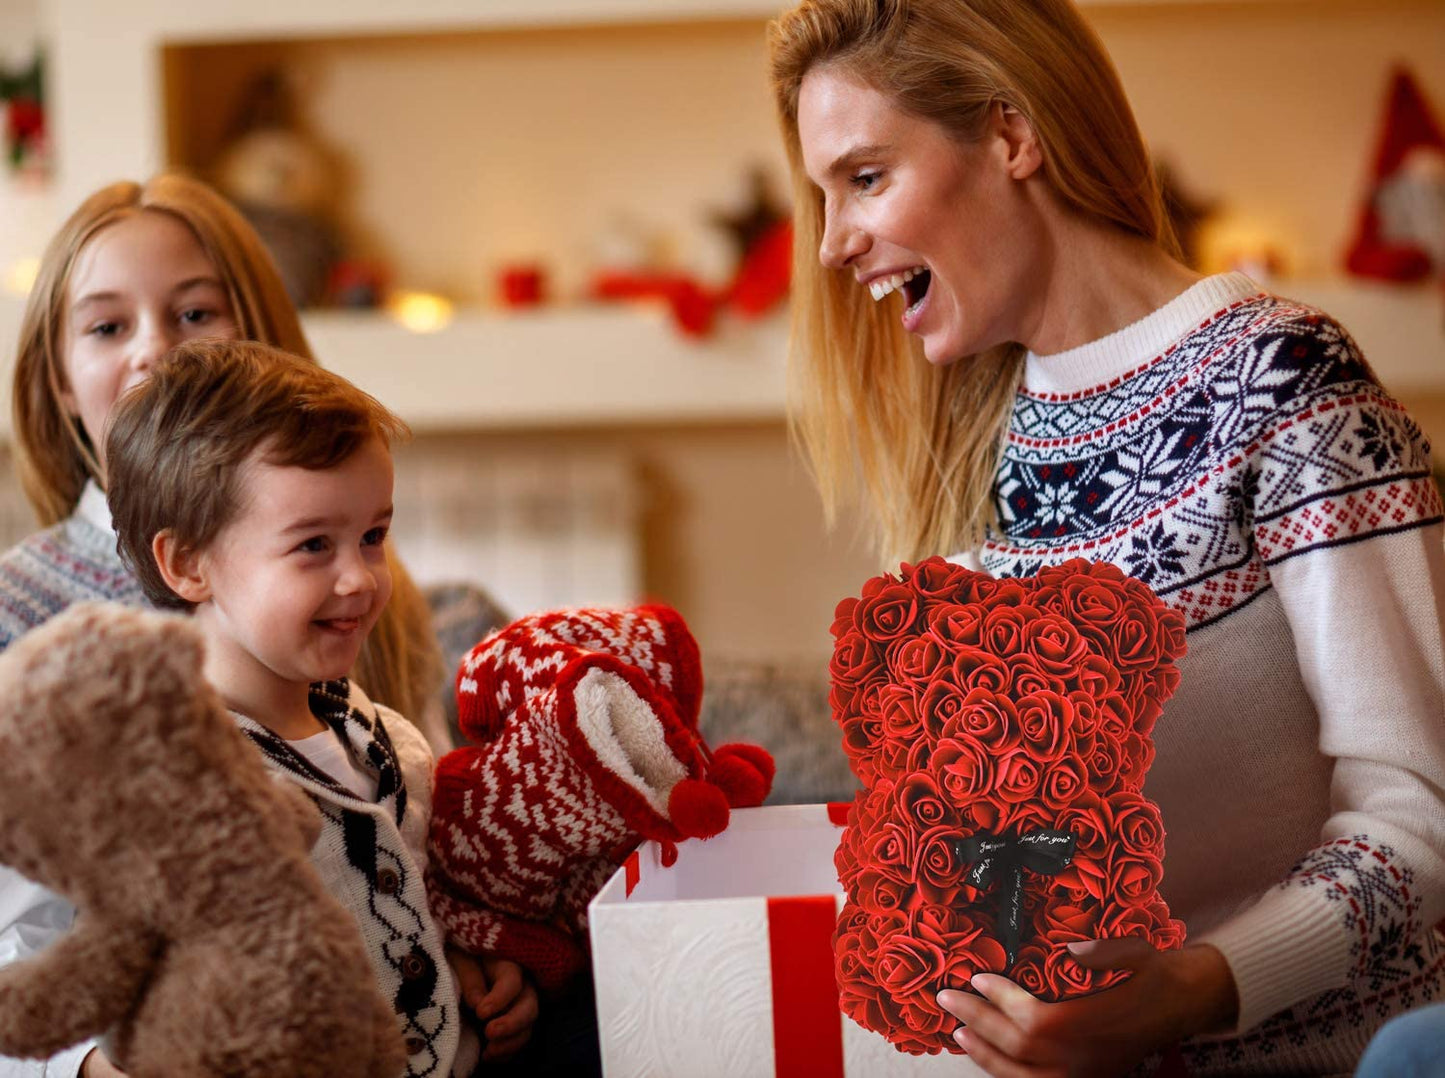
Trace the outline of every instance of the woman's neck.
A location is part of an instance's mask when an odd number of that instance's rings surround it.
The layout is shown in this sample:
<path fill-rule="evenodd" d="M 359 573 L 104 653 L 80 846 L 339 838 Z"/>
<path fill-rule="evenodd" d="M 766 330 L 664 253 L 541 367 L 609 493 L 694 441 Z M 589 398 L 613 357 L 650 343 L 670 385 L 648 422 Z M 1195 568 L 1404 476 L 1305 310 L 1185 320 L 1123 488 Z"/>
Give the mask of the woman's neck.
<path fill-rule="evenodd" d="M 1056 215 L 1053 246 L 1034 325 L 1022 342 L 1032 353 L 1045 356 L 1075 348 L 1104 337 L 1142 319 L 1175 298 L 1200 279 L 1200 275 L 1174 259 L 1153 242 L 1061 209 Z"/>

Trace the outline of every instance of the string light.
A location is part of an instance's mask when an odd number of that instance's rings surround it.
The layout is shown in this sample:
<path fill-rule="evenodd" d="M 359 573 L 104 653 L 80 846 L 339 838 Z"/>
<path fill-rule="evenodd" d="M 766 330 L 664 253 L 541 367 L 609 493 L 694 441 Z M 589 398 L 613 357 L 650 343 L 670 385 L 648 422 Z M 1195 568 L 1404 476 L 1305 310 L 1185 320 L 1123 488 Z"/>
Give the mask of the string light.
<path fill-rule="evenodd" d="M 445 298 L 436 294 L 417 292 L 398 292 L 389 300 L 388 307 L 393 318 L 410 331 L 417 333 L 432 333 L 441 330 L 451 321 L 453 314 L 453 304 Z"/>

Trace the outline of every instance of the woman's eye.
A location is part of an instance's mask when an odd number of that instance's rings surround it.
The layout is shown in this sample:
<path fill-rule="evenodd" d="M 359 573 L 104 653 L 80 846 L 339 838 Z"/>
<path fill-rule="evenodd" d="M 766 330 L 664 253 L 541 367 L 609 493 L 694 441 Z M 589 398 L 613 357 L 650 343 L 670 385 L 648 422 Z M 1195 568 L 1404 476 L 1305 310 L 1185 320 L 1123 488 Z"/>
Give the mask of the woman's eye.
<path fill-rule="evenodd" d="M 192 308 L 182 312 L 180 318 L 182 322 L 192 325 L 200 325 L 209 322 L 214 316 L 213 312 L 208 309 L 200 308 Z"/>
<path fill-rule="evenodd" d="M 306 553 L 323 553 L 327 548 L 327 542 L 325 538 L 320 536 L 310 538 L 300 543 L 296 548 L 299 551 Z"/>
<path fill-rule="evenodd" d="M 365 546 L 375 546 L 383 543 L 387 535 L 387 528 L 383 527 L 378 527 L 369 530 L 362 536 L 362 544 Z"/>
<path fill-rule="evenodd" d="M 871 189 L 881 177 L 881 172 L 860 172 L 851 177 L 850 181 L 854 188 L 862 191 L 866 191 Z"/>
<path fill-rule="evenodd" d="M 110 337 L 119 332 L 120 324 L 114 321 L 107 321 L 94 324 L 87 330 L 87 334 L 100 337 Z"/>

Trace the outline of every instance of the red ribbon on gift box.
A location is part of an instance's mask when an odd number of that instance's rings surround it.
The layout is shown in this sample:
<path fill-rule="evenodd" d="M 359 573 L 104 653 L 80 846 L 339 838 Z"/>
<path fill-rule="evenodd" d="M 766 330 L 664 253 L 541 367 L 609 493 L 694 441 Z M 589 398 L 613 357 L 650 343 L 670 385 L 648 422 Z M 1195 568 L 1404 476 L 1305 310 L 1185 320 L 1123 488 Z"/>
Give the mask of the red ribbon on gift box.
<path fill-rule="evenodd" d="M 770 897 L 767 906 L 772 989 L 773 1035 L 776 1078 L 846 1078 L 843 1045 L 843 1019 L 834 972 L 833 935 L 837 917 L 836 897 L 829 895 Z M 1189 1072 L 1177 1048 L 1166 1054 L 1154 1078 L 1187 1078 Z M 630 896 L 641 878 L 641 858 L 636 848 L 624 859 L 625 893 Z M 825 806 L 830 823 L 845 827 L 852 802 L 837 802 Z"/>
<path fill-rule="evenodd" d="M 771 897 L 768 902 L 774 1045 L 776 1078 L 845 1078 L 842 1015 L 834 972 L 833 937 L 838 908 L 833 895 Z M 852 802 L 828 803 L 828 819 L 836 826 L 845 826 Z"/>
<path fill-rule="evenodd" d="M 769 939 L 772 980 L 773 1035 L 776 1078 L 844 1078 L 842 1015 L 834 972 L 833 937 L 838 908 L 833 895 L 774 897 L 768 900 Z"/>

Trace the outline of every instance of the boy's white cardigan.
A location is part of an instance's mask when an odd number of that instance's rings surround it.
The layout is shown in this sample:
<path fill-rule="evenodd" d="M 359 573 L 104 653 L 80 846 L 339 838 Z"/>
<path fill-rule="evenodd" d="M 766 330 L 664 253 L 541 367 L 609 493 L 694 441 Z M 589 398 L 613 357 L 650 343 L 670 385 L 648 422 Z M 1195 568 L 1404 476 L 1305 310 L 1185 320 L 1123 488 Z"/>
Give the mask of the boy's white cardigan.
<path fill-rule="evenodd" d="M 367 802 L 317 768 L 285 741 L 248 717 L 234 712 L 239 727 L 256 745 L 278 778 L 298 784 L 317 804 L 323 819 L 322 834 L 310 853 L 326 887 L 357 919 L 383 996 L 395 1007 L 409 1054 L 408 1078 L 470 1073 L 478 1057 L 478 1041 L 460 1019 L 457 991 L 444 952 L 445 938 L 431 916 L 424 884 L 427 831 L 431 807 L 432 753 L 422 733 L 395 712 L 370 701 L 359 688 L 344 679 L 311 686 L 311 711 L 335 730 L 360 765 L 378 778 L 377 800 Z"/>

